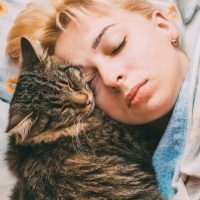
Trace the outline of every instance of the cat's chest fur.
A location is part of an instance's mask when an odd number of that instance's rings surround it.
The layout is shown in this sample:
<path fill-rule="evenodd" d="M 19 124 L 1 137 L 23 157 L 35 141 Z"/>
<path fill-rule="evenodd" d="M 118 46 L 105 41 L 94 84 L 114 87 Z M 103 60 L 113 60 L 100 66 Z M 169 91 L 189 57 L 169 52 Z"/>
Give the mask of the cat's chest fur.
<path fill-rule="evenodd" d="M 138 154 L 137 157 L 144 157 L 144 154 L 147 154 L 144 160 L 150 159 L 150 152 L 147 153 L 147 149 L 141 146 L 139 139 L 135 137 L 135 133 L 128 130 L 122 125 L 117 123 L 110 119 L 104 114 L 100 110 L 95 110 L 92 116 L 85 121 L 81 123 L 74 126 L 68 133 L 66 129 L 61 129 L 54 132 L 51 131 L 50 133 L 42 136 L 36 136 L 32 138 L 26 145 L 18 144 L 17 147 L 30 149 L 29 154 L 28 159 L 32 156 L 36 159 L 41 156 L 44 156 L 46 159 L 59 160 L 60 154 L 63 153 L 62 157 L 66 159 L 72 155 L 82 156 L 86 158 L 89 156 L 119 156 L 123 157 L 130 154 L 129 161 L 132 161 L 131 156 L 136 162 L 135 158 L 134 153 Z M 55 157 L 50 156 L 49 157 L 45 157 L 49 155 L 55 155 Z M 13 138 L 13 146 L 14 144 L 15 139 Z M 45 132 L 48 133 L 48 131 Z"/>
<path fill-rule="evenodd" d="M 134 133 L 127 130 L 122 126 L 117 126 L 117 124 L 97 111 L 93 116 L 85 122 L 89 124 L 77 135 L 68 137 L 64 136 L 52 142 L 42 141 L 38 144 L 20 145 L 16 145 L 14 137 L 10 141 L 8 155 L 10 165 L 13 170 L 19 177 L 23 177 L 24 181 L 29 181 L 29 185 L 35 188 L 34 191 L 40 195 L 39 199 L 44 199 L 48 196 L 60 195 L 60 199 L 137 199 L 161 199 L 158 191 L 156 187 L 156 182 L 153 176 L 153 170 L 151 166 L 151 154 L 146 149 L 142 147 L 137 137 L 135 137 Z M 50 192 L 55 187 L 55 195 Z M 46 193 L 44 192 L 45 188 L 50 191 Z M 151 196 L 147 197 L 150 192 Z"/>

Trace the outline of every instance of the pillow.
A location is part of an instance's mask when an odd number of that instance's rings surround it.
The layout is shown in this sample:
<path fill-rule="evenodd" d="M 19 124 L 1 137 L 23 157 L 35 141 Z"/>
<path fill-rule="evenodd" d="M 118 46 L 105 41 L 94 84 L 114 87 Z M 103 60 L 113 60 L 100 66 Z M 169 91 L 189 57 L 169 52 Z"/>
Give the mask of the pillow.
<path fill-rule="evenodd" d="M 192 57 L 195 47 L 196 42 L 198 35 L 198 31 L 200 27 L 200 0 L 177 0 L 177 4 L 179 8 L 182 15 L 183 20 L 185 25 L 186 25 L 186 29 L 184 35 L 184 41 L 186 45 L 185 46 L 185 50 L 190 57 Z"/>
<path fill-rule="evenodd" d="M 196 12 L 200 9 L 200 1 L 198 0 L 177 0 L 177 4 L 179 8 L 185 24 L 189 23 L 193 17 Z"/>
<path fill-rule="evenodd" d="M 19 71 L 18 67 L 8 60 L 5 54 L 5 52 L 7 37 L 9 31 L 15 19 L 17 14 L 22 10 L 29 1 L 27 0 L 14 0 L 10 1 L 0 0 L 0 22 L 1 26 L 0 41 L 0 50 L 1 48 L 0 55 L 0 99 L 6 102 L 10 102 L 16 85 L 18 74 L 19 76 Z"/>

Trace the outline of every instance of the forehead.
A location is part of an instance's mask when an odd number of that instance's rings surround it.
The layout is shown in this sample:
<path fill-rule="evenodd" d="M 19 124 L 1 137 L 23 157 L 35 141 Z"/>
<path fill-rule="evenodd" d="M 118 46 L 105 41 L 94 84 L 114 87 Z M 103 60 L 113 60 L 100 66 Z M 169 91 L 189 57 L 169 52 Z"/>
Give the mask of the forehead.
<path fill-rule="evenodd" d="M 75 46 L 79 47 L 91 44 L 92 46 L 92 42 L 102 29 L 103 27 L 116 22 L 119 17 L 119 14 L 110 13 L 110 14 L 105 15 L 103 16 L 95 14 L 91 14 L 84 18 L 84 20 L 79 23 L 77 23 L 73 21 L 69 22 L 66 29 L 62 32 L 61 33 L 58 38 L 55 49 L 55 54 L 59 57 L 63 58 L 63 52 L 65 55 L 66 51 L 66 46 L 68 50 L 69 51 L 75 48 Z"/>
<path fill-rule="evenodd" d="M 114 24 L 118 25 L 113 28 L 117 31 L 123 30 L 130 29 L 130 26 L 136 26 L 141 25 L 142 21 L 145 21 L 143 17 L 139 14 L 129 11 L 125 11 L 121 9 L 117 10 L 111 12 L 103 15 L 91 13 L 86 17 L 80 23 L 76 23 L 72 21 L 67 25 L 67 27 L 59 36 L 56 44 L 55 51 L 56 56 L 61 57 L 59 58 L 66 59 L 76 65 L 77 59 L 84 57 L 86 54 L 90 56 L 90 52 L 86 50 L 92 49 L 92 44 L 103 28 L 110 25 Z M 79 63 L 83 63 L 81 60 Z"/>

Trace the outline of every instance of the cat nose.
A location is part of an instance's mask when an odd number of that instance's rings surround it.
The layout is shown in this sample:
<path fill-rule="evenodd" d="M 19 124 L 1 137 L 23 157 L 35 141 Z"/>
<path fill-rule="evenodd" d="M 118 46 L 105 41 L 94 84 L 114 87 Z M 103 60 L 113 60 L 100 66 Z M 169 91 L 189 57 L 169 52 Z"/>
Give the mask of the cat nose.
<path fill-rule="evenodd" d="M 91 104 L 92 103 L 92 99 L 91 95 L 85 93 L 79 92 L 81 93 L 76 93 L 73 98 L 73 102 L 78 105 L 81 106 L 87 106 Z"/>

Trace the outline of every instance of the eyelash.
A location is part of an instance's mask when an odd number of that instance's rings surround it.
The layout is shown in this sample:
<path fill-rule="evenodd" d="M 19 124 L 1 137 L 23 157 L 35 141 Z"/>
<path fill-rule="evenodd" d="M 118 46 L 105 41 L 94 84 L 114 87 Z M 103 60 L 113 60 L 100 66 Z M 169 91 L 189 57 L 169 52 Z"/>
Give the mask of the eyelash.
<path fill-rule="evenodd" d="M 111 54 L 113 56 L 117 54 L 122 50 L 125 45 L 126 45 L 127 41 L 126 37 L 125 36 L 122 42 L 121 42 L 119 46 L 112 51 Z"/>

